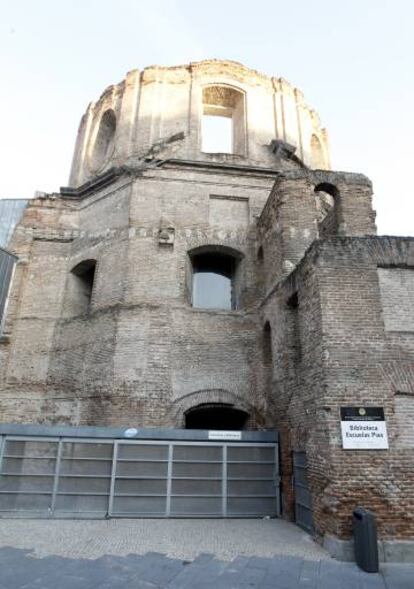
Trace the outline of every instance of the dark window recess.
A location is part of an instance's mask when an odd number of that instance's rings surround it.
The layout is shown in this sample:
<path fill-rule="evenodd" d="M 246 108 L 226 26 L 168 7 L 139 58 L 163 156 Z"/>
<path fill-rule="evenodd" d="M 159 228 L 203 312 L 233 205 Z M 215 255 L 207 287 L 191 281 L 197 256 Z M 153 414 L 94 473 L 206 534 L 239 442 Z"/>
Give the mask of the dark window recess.
<path fill-rule="evenodd" d="M 263 330 L 263 362 L 265 367 L 268 368 L 272 366 L 272 342 L 271 327 L 268 321 L 266 323 Z"/>
<path fill-rule="evenodd" d="M 287 307 L 293 310 L 297 310 L 299 305 L 297 292 L 295 292 L 295 293 L 291 295 L 287 301 Z"/>
<path fill-rule="evenodd" d="M 205 253 L 192 257 L 193 273 L 192 301 L 193 307 L 201 308 L 224 309 L 236 309 L 234 293 L 235 260 L 232 256 L 220 253 Z"/>
<path fill-rule="evenodd" d="M 204 404 L 188 410 L 185 415 L 185 429 L 192 429 L 221 430 L 242 430 L 250 416 L 244 411 L 235 408 L 230 405 L 220 404 Z"/>
<path fill-rule="evenodd" d="M 315 187 L 315 199 L 317 215 L 318 229 L 320 238 L 324 238 L 338 233 L 338 217 L 339 191 L 334 185 L 327 183 L 321 183 Z"/>
<path fill-rule="evenodd" d="M 272 335 L 272 331 L 269 322 L 266 322 L 263 329 L 262 350 L 263 367 L 264 371 L 263 373 L 264 379 L 263 383 L 265 390 L 267 394 L 271 395 L 272 391 L 273 367 Z"/>
<path fill-rule="evenodd" d="M 71 272 L 75 280 L 76 294 L 78 301 L 80 310 L 86 311 L 89 307 L 91 301 L 94 282 L 96 263 L 93 259 L 83 261 L 73 268 Z"/>
<path fill-rule="evenodd" d="M 289 342 L 289 347 L 292 352 L 294 361 L 298 363 L 301 359 L 302 354 L 300 333 L 299 312 L 299 306 L 298 295 L 296 291 L 287 301 L 287 306 L 289 311 L 288 316 Z"/>

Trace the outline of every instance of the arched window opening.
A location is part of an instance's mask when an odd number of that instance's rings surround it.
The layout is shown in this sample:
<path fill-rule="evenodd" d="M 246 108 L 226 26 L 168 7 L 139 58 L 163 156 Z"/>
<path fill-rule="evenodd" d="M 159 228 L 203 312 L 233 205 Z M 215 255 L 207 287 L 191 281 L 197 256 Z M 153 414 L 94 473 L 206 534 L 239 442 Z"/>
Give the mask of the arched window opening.
<path fill-rule="evenodd" d="M 91 302 L 95 276 L 96 260 L 85 260 L 76 265 L 71 271 L 71 291 L 72 307 L 75 314 L 81 314 L 85 313 L 89 310 Z"/>
<path fill-rule="evenodd" d="M 257 254 L 257 259 L 259 263 L 263 263 L 264 259 L 263 247 L 261 245 L 258 249 Z"/>
<path fill-rule="evenodd" d="M 209 404 L 201 404 L 189 410 L 185 413 L 185 429 L 192 429 L 221 430 L 241 430 L 245 427 L 246 423 L 249 418 L 249 414 L 243 410 L 237 409 L 233 406 L 229 404 L 215 403 Z"/>
<path fill-rule="evenodd" d="M 111 109 L 107 109 L 103 114 L 101 118 L 93 149 L 91 160 L 91 166 L 93 170 L 99 170 L 104 165 L 111 155 L 114 147 L 114 142 L 116 127 L 116 117 L 114 111 Z"/>
<path fill-rule="evenodd" d="M 190 255 L 192 266 L 192 306 L 197 308 L 214 309 L 233 310 L 238 307 L 238 291 L 236 278 L 239 260 L 234 256 L 223 251 L 210 250 L 191 254 Z"/>
<path fill-rule="evenodd" d="M 201 129 L 202 141 L 201 150 L 206 153 L 226 153 L 240 155 L 245 155 L 246 146 L 245 135 L 245 104 L 244 93 L 228 86 L 208 86 L 203 89 L 203 94 L 202 98 L 203 102 L 202 121 Z"/>
<path fill-rule="evenodd" d="M 335 186 L 329 183 L 320 183 L 315 188 L 315 198 L 319 235 L 321 238 L 336 234 L 338 227 L 338 213 L 339 191 Z"/>
<path fill-rule="evenodd" d="M 268 321 L 266 323 L 263 330 L 263 363 L 266 368 L 272 367 L 272 340 L 271 327 Z"/>
<path fill-rule="evenodd" d="M 271 327 L 269 322 L 267 321 L 264 326 L 262 334 L 262 351 L 263 373 L 263 384 L 264 390 L 267 395 L 271 396 L 272 392 L 273 366 L 272 332 Z"/>
<path fill-rule="evenodd" d="M 288 311 L 287 322 L 288 331 L 286 340 L 287 348 L 290 353 L 294 363 L 300 362 L 302 355 L 302 349 L 300 332 L 299 311 L 299 302 L 298 293 L 294 292 L 288 299 L 286 303 Z"/>
<path fill-rule="evenodd" d="M 321 141 L 317 135 L 313 134 L 311 138 L 311 165 L 313 169 L 325 169 L 326 165 L 325 164 L 325 160 L 323 147 Z"/>

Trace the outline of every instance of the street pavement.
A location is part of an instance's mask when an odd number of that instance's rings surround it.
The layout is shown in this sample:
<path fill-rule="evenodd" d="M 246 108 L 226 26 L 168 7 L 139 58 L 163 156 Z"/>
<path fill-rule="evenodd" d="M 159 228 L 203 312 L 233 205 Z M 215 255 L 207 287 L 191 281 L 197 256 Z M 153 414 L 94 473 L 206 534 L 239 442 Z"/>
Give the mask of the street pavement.
<path fill-rule="evenodd" d="M 414 564 L 382 564 L 379 574 L 363 573 L 354 563 L 342 563 L 330 558 L 325 551 L 294 525 L 278 520 L 124 520 L 90 521 L 0 520 L 0 589 L 257 589 L 414 589 Z M 204 552 L 205 546 L 216 549 L 214 552 Z M 273 546 L 268 544 L 273 537 Z"/>

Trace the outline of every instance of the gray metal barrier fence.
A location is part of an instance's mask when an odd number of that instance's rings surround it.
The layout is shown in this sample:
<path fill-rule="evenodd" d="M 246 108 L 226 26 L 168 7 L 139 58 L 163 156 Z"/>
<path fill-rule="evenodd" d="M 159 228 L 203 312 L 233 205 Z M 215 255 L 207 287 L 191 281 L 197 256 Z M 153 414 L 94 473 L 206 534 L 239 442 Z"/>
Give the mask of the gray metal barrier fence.
<path fill-rule="evenodd" d="M 252 517 L 275 516 L 280 515 L 279 490 L 278 443 L 188 441 L 168 440 L 119 440 L 109 439 L 4 435 L 1 441 L 0 488 L 0 517 L 82 517 L 89 518 L 118 517 Z"/>

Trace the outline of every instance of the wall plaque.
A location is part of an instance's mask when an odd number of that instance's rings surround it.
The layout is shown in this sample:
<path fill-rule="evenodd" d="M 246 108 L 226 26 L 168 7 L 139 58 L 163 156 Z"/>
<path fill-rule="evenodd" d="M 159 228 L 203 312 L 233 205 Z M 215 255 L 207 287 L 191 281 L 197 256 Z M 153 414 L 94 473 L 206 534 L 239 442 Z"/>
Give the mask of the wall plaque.
<path fill-rule="evenodd" d="M 383 408 L 381 407 L 341 407 L 341 421 L 342 443 L 343 449 L 389 449 L 388 442 L 386 425 Z"/>

